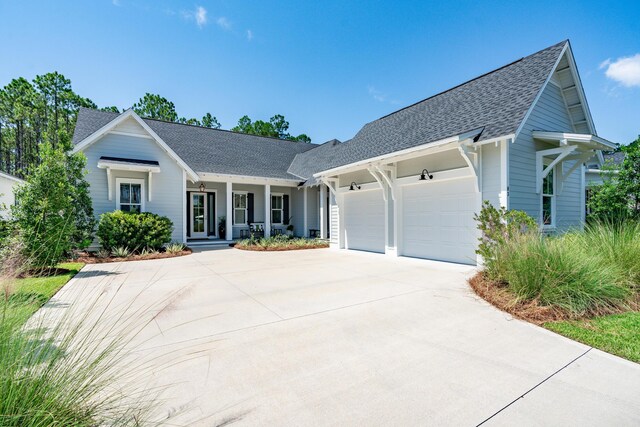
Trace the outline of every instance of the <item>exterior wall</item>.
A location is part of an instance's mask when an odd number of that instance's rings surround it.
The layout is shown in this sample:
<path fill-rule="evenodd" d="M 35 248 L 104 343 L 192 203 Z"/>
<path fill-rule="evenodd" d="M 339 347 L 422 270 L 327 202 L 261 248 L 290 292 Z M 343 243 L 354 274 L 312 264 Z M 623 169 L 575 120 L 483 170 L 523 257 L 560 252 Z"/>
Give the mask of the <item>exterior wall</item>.
<path fill-rule="evenodd" d="M 308 236 L 308 229 L 319 229 L 319 194 L 320 192 L 319 187 L 311 187 L 307 188 L 307 228 L 304 227 L 304 189 L 302 187 L 291 189 L 291 209 L 292 223 L 294 226 L 294 235 L 299 237 Z"/>
<path fill-rule="evenodd" d="M 217 228 L 221 217 L 226 217 L 226 183 L 222 182 L 218 182 L 204 181 L 205 187 L 205 192 L 215 192 L 216 196 L 216 206 L 214 215 L 216 215 L 216 229 L 215 233 L 217 238 L 224 238 L 224 236 L 218 236 L 218 232 Z M 200 187 L 201 182 L 192 183 L 191 181 L 187 181 L 186 186 L 188 192 L 200 192 L 199 185 Z M 184 208 L 186 213 L 186 205 Z"/>
<path fill-rule="evenodd" d="M 397 177 L 400 178 L 408 176 L 419 175 L 425 167 L 431 173 L 464 167 L 468 166 L 457 149 L 456 149 L 419 157 L 403 161 L 397 163 Z"/>
<path fill-rule="evenodd" d="M 19 184 L 19 182 L 9 178 L 0 175 L 0 209 L 5 209 L 8 211 L 6 212 L 0 210 L 0 217 L 7 216 L 11 206 L 15 204 L 14 187 Z"/>
<path fill-rule="evenodd" d="M 482 180 L 482 195 L 483 201 L 487 200 L 495 207 L 500 207 L 501 177 L 501 147 L 494 144 L 488 144 L 481 147 Z M 502 142 L 499 144 L 509 144 L 509 142 Z"/>
<path fill-rule="evenodd" d="M 558 147 L 553 145 L 533 140 L 531 131 L 538 130 L 544 130 L 562 132 L 573 132 L 573 128 L 563 100 L 560 88 L 552 84 L 548 84 L 525 124 L 515 143 L 509 146 L 509 208 L 523 211 L 540 221 L 541 211 L 541 195 L 536 192 L 536 151 Z M 581 203 L 581 169 L 577 168 L 565 182 L 563 190 L 560 194 L 560 187 L 556 185 L 556 222 L 557 230 L 562 231 L 572 227 L 581 225 L 582 210 Z M 555 173 L 557 179 L 563 168 L 558 166 Z M 564 170 L 568 170 L 570 166 L 567 161 Z"/>
<path fill-rule="evenodd" d="M 375 182 L 374 177 L 366 169 L 350 173 L 347 173 L 339 176 L 339 186 L 341 187 L 350 186 L 351 182 L 355 182 L 359 185 Z"/>
<path fill-rule="evenodd" d="M 84 153 L 87 158 L 87 180 L 90 185 L 90 193 L 92 198 L 94 211 L 97 218 L 103 213 L 112 211 L 116 209 L 117 192 L 116 183 L 116 178 L 134 178 L 143 179 L 145 183 L 145 211 L 166 216 L 172 220 L 174 227 L 172 239 L 176 241 L 183 241 L 183 212 L 185 208 L 183 204 L 183 170 L 153 139 L 113 134 L 108 134 L 85 149 Z M 158 161 L 161 172 L 152 174 L 152 201 L 148 200 L 149 183 L 147 173 L 112 170 L 111 176 L 113 193 L 112 200 L 108 200 L 107 171 L 96 167 L 100 156 L 106 156 Z"/>

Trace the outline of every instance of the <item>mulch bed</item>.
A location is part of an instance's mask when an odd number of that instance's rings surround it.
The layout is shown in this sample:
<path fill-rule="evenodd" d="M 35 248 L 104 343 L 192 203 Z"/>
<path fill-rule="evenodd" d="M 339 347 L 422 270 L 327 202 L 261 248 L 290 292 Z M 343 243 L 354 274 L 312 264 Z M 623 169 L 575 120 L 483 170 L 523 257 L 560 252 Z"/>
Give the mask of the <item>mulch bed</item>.
<path fill-rule="evenodd" d="M 250 251 L 285 251 L 300 250 L 315 249 L 328 248 L 329 244 L 324 245 L 312 245 L 304 246 L 294 245 L 288 246 L 268 247 L 264 247 L 255 245 L 247 246 L 236 245 L 234 246 L 236 249 Z"/>
<path fill-rule="evenodd" d="M 84 253 L 72 261 L 90 264 L 94 264 L 120 262 L 146 260 L 170 258 L 184 256 L 192 253 L 191 248 L 187 248 L 182 251 L 174 253 L 161 252 L 144 255 L 137 254 L 126 257 L 116 257 L 100 258 L 91 253 Z"/>
<path fill-rule="evenodd" d="M 514 302 L 514 295 L 507 288 L 506 284 L 489 279 L 483 272 L 479 272 L 469 280 L 469 284 L 476 294 L 497 308 L 512 315 L 517 318 L 539 325 L 548 322 L 575 319 L 575 315 L 555 307 L 545 306 L 540 305 L 537 300 L 526 302 Z"/>

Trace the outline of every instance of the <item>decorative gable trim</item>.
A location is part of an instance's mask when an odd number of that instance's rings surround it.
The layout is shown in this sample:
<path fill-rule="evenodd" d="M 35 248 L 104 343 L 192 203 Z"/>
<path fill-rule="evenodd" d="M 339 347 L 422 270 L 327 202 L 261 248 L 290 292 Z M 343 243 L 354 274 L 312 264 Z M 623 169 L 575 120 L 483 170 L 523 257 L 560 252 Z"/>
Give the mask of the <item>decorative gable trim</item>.
<path fill-rule="evenodd" d="M 534 109 L 551 79 L 563 56 L 569 47 L 569 42 L 567 41 L 564 46 L 557 58 L 543 85 L 541 87 L 533 102 L 529 108 L 517 129 L 513 141 L 515 142 L 516 140 Z"/>
<path fill-rule="evenodd" d="M 131 109 L 129 109 L 81 141 L 73 148 L 72 153 L 76 153 L 82 151 L 110 132 L 121 123 L 130 118 L 134 119 L 156 142 L 161 148 L 185 170 L 189 179 L 194 182 L 199 181 L 198 174 L 189 167 L 148 125 L 144 120 Z"/>

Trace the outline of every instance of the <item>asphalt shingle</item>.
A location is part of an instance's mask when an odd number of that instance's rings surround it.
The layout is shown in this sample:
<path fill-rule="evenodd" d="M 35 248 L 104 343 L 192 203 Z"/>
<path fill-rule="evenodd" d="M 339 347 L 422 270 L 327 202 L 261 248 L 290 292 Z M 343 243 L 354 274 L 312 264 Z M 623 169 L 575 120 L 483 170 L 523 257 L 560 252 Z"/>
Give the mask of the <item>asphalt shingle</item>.
<path fill-rule="evenodd" d="M 276 139 L 148 119 L 143 119 L 194 171 L 249 176 L 307 180 L 315 173 L 356 162 L 437 141 L 483 127 L 479 141 L 515 133 L 553 69 L 567 41 L 559 43 L 441 93 L 366 124 L 352 139 L 344 143 L 334 140 L 318 145 Z M 81 109 L 73 140 L 76 144 L 116 117 L 115 113 Z"/>

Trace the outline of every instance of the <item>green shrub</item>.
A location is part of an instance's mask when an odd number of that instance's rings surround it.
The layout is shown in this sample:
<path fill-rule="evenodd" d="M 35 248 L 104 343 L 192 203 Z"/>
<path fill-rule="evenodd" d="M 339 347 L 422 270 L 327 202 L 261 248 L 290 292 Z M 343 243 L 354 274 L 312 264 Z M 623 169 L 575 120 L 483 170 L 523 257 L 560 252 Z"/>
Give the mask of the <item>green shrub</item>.
<path fill-rule="evenodd" d="M 23 256 L 34 268 L 42 268 L 52 266 L 65 258 L 74 249 L 84 248 L 91 242 L 95 221 L 88 192 L 88 185 L 84 179 L 85 158 L 82 154 L 66 155 L 61 148 L 55 149 L 48 144 L 43 144 L 41 148 L 41 163 L 27 178 L 24 184 L 17 186 L 15 193 L 18 203 L 11 208 L 18 232 L 16 238 L 22 240 Z"/>
<path fill-rule="evenodd" d="M 111 254 L 114 257 L 121 258 L 125 258 L 132 254 L 131 253 L 131 252 L 127 247 L 121 246 L 112 249 Z"/>
<path fill-rule="evenodd" d="M 489 201 L 484 201 L 480 214 L 474 215 L 482 235 L 479 239 L 479 244 L 476 253 L 482 256 L 487 273 L 492 277 L 497 277 L 500 269 L 499 264 L 501 261 L 497 256 L 497 251 L 506 243 L 517 236 L 529 233 L 538 233 L 538 226 L 535 220 L 522 211 L 508 210 L 502 206 L 500 209 L 495 208 Z"/>
<path fill-rule="evenodd" d="M 240 240 L 236 243 L 235 247 L 240 249 L 263 250 L 267 251 L 272 250 L 287 250 L 311 248 L 317 248 L 328 247 L 328 243 L 326 241 L 319 239 L 298 238 L 285 235 L 279 235 L 268 237 L 256 237 L 252 235 L 251 238 Z"/>
<path fill-rule="evenodd" d="M 140 213 L 126 213 L 118 210 L 101 215 L 97 233 L 98 237 L 103 248 L 110 250 L 119 247 L 127 247 L 134 251 L 140 251 L 145 248 L 157 250 L 171 241 L 171 235 L 173 228 L 172 222 L 169 218 L 151 213 L 146 212 Z"/>
<path fill-rule="evenodd" d="M 182 252 L 185 248 L 186 246 L 182 243 L 177 242 L 173 242 L 167 245 L 166 244 L 165 251 L 168 253 L 177 253 Z"/>
<path fill-rule="evenodd" d="M 624 306 L 631 294 L 630 289 L 619 281 L 618 270 L 615 265 L 604 265 L 594 261 L 593 257 L 584 252 L 577 237 L 571 234 L 560 237 L 549 237 L 541 235 L 526 234 L 517 237 L 500 246 L 496 254 L 500 261 L 499 276 L 513 293 L 518 301 L 538 300 L 541 305 L 558 307 L 578 315 L 592 314 L 613 310 Z"/>

